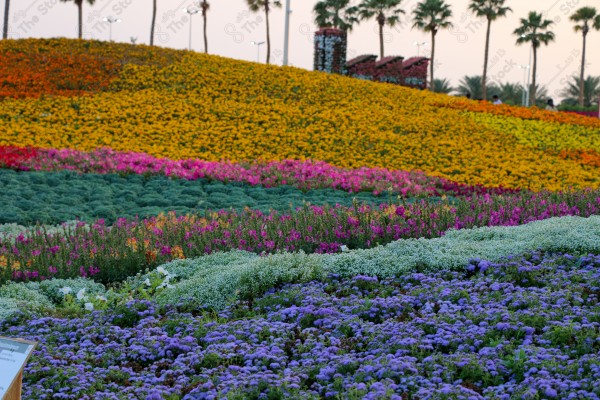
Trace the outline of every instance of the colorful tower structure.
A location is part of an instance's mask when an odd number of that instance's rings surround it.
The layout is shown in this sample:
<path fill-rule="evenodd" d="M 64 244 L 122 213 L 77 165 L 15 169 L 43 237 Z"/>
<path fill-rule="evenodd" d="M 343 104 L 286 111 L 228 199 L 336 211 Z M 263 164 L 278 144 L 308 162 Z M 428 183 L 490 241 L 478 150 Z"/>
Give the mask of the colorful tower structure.
<path fill-rule="evenodd" d="M 315 33 L 314 40 L 314 70 L 331 73 L 342 74 L 346 73 L 345 69 L 347 49 L 347 32 L 336 28 L 322 28 Z"/>

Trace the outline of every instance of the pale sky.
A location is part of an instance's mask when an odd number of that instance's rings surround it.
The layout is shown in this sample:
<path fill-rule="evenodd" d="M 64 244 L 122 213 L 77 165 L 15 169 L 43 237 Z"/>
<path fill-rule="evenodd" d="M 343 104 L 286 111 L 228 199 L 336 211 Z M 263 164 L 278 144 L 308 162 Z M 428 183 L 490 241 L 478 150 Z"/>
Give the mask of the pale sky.
<path fill-rule="evenodd" d="M 500 19 L 492 25 L 492 38 L 490 52 L 489 79 L 496 82 L 525 82 L 525 66 L 529 63 L 530 47 L 526 45 L 517 46 L 512 33 L 529 11 L 543 12 L 546 18 L 556 21 L 552 28 L 556 35 L 556 40 L 538 51 L 538 82 L 548 88 L 550 96 L 558 100 L 560 91 L 569 77 L 579 73 L 582 43 L 581 34 L 573 32 L 573 23 L 568 19 L 575 9 L 585 6 L 593 6 L 600 10 L 600 0 L 507 0 L 505 4 L 514 10 L 507 18 Z M 464 75 L 481 75 L 485 37 L 485 20 L 473 16 L 467 9 L 469 0 L 449 0 L 453 13 L 453 29 L 440 31 L 436 38 L 436 78 L 448 78 L 455 87 Z M 210 0 L 211 8 L 208 15 L 208 47 L 211 54 L 254 62 L 260 49 L 260 61 L 264 63 L 266 46 L 256 47 L 250 42 L 266 40 L 264 13 L 254 14 L 249 12 L 245 0 Z M 137 37 L 137 43 L 149 43 L 152 0 L 96 0 L 94 7 L 84 2 L 84 37 L 102 40 L 109 40 L 110 24 L 102 20 L 106 17 L 120 18 L 123 22 L 112 24 L 112 39 L 119 42 L 129 42 L 131 37 Z M 74 3 L 63 3 L 58 0 L 12 0 L 10 12 L 10 38 L 37 37 L 66 37 L 73 38 L 77 36 L 77 8 Z M 313 47 L 312 34 L 315 30 L 312 11 L 316 0 L 291 0 L 290 44 L 289 65 L 312 70 L 313 60 Z M 158 8 L 155 45 L 182 49 L 188 47 L 190 21 L 182 9 L 193 5 L 192 0 L 158 0 Z M 420 0 L 404 0 L 402 4 L 406 12 L 401 24 L 385 31 L 385 55 L 401 55 L 406 58 L 418 54 L 428 56 L 430 52 L 430 43 L 419 48 L 413 43 L 430 42 L 430 36 L 412 28 L 412 11 Z M 376 20 L 364 21 L 351 32 L 348 39 L 348 58 L 363 54 L 378 54 L 379 45 Z M 282 64 L 284 8 L 276 9 L 270 14 L 272 48 L 271 63 Z M 591 30 L 588 40 L 586 75 L 600 75 L 600 32 Z M 203 52 L 202 17 L 198 14 L 192 17 L 192 50 Z M 0 15 L 3 15 L 5 0 L 0 0 Z"/>

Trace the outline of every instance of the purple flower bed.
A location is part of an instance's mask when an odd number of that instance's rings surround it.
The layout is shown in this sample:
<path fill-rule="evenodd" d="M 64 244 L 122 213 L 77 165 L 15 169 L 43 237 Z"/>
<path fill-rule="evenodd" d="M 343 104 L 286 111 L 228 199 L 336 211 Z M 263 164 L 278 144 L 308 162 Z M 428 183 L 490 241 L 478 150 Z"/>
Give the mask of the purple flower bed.
<path fill-rule="evenodd" d="M 239 302 L 217 315 L 204 310 L 191 309 L 182 304 L 162 310 L 149 300 L 136 300 L 115 309 L 72 318 L 45 318 L 30 320 L 23 314 L 0 325 L 0 335 L 38 340 L 40 344 L 25 370 L 23 399 L 217 399 L 343 398 L 390 399 L 599 399 L 600 391 L 600 255 L 579 257 L 534 253 L 495 264 L 482 260 L 473 260 L 465 272 L 442 272 L 430 275 L 416 273 L 389 280 L 360 276 L 344 281 L 335 276 L 305 285 L 289 285 L 272 290 L 252 303 Z"/>

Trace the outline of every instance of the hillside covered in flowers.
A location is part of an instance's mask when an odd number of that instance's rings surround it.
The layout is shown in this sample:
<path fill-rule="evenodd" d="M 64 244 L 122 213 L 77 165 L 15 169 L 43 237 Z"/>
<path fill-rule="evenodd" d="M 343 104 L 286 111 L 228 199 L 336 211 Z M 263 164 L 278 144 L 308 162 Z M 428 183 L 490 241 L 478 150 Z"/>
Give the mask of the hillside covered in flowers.
<path fill-rule="evenodd" d="M 2 106 L 0 113 L 0 144 L 86 150 L 107 147 L 121 151 L 133 151 L 174 159 L 198 158 L 209 161 L 298 160 L 321 160 L 340 167 L 383 167 L 396 170 L 417 170 L 464 184 L 552 190 L 600 186 L 600 120 L 567 114 L 485 103 L 399 87 L 290 68 L 280 68 L 187 52 L 121 44 L 54 39 L 45 40 L 3 41 L 0 45 L 0 74 Z M 19 69 L 26 62 L 29 67 Z"/>

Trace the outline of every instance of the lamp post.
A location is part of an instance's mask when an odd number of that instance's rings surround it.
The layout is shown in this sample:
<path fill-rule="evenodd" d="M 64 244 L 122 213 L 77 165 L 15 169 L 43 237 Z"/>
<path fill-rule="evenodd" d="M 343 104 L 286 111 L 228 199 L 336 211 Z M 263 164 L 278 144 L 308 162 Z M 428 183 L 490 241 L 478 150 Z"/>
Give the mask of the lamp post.
<path fill-rule="evenodd" d="M 260 42 L 252 41 L 251 44 L 257 46 L 257 63 L 259 62 L 260 56 L 260 46 L 266 43 L 263 41 Z"/>
<path fill-rule="evenodd" d="M 531 74 L 528 74 L 526 92 L 525 106 L 528 107 L 529 105 L 530 88 L 530 84 Z M 530 47 L 529 57 L 529 61 L 527 67 L 529 69 L 531 69 L 532 64 L 533 44 L 533 42 Z M 526 38 L 528 36 L 524 34 L 523 34 L 519 36 L 522 38 Z"/>
<path fill-rule="evenodd" d="M 416 42 L 416 41 L 412 43 L 417 46 L 418 50 L 417 56 L 419 57 L 420 55 L 420 47 L 423 46 L 427 45 L 429 43 L 426 41 L 420 42 Z"/>
<path fill-rule="evenodd" d="M 108 16 L 108 17 L 103 18 L 103 22 L 104 21 L 109 23 L 109 41 L 113 42 L 112 41 L 112 27 L 113 23 L 117 23 L 121 22 L 121 19 L 117 18 L 113 18 L 112 16 Z"/>
<path fill-rule="evenodd" d="M 529 65 L 519 65 L 518 67 L 524 70 L 523 83 L 522 105 L 525 106 L 529 105 L 528 104 L 529 95 L 529 80 L 530 76 L 529 73 L 529 69 L 532 67 Z"/>
<path fill-rule="evenodd" d="M 290 9 L 290 0 L 286 0 L 285 18 L 284 41 L 283 64 L 283 66 L 287 66 L 288 64 L 289 40 L 289 29 L 290 15 L 292 11 Z"/>
<path fill-rule="evenodd" d="M 189 33 L 189 37 L 188 50 L 192 51 L 191 50 L 192 36 L 192 16 L 200 11 L 200 9 L 195 7 L 190 7 L 192 8 L 186 8 L 182 9 L 182 11 L 190 15 Z"/>

